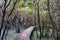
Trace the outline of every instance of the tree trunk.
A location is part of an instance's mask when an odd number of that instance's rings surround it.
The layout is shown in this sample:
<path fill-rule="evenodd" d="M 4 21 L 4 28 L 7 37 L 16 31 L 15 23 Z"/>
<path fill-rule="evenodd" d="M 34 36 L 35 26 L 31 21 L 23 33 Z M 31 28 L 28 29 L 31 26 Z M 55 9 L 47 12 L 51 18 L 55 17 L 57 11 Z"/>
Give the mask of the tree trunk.
<path fill-rule="evenodd" d="M 16 19 L 16 33 L 20 33 L 20 31 L 18 19 Z"/>

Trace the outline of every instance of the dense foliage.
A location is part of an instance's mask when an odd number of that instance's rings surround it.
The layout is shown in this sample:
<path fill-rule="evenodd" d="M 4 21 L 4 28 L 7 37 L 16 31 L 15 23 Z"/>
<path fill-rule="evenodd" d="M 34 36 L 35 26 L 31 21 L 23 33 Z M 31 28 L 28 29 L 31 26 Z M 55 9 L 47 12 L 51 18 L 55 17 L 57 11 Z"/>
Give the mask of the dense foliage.
<path fill-rule="evenodd" d="M 60 31 L 59 30 L 60 30 L 60 0 L 39 0 L 39 10 L 38 10 L 38 2 L 37 2 L 38 0 L 18 0 L 18 2 L 16 4 L 14 8 L 14 9 L 11 15 L 9 16 L 9 13 L 10 13 L 15 2 L 15 0 L 12 0 L 9 6 L 8 6 L 8 8 L 6 9 L 6 14 L 4 19 L 4 25 L 7 24 L 7 20 L 9 21 L 8 27 L 14 28 L 14 26 L 22 26 L 22 27 L 26 27 L 26 28 L 32 26 L 32 25 L 38 25 L 38 11 L 39 11 L 39 14 L 40 14 L 40 27 L 38 26 L 38 30 L 40 31 L 40 28 L 41 28 L 42 31 L 42 35 L 44 37 L 44 33 L 45 33 L 45 35 L 48 35 L 49 36 L 53 34 L 57 34 L 53 36 L 57 36 L 57 40 L 59 40 L 60 39 L 60 36 L 59 35 L 60 35 Z M 2 15 L 4 14 L 1 12 L 1 10 L 0 10 L 0 25 L 1 25 L 1 19 L 2 19 Z M 7 18 L 8 16 L 11 18 L 8 20 L 8 18 Z M 58 33 L 53 33 L 53 31 Z M 9 3 L 7 2 L 6 6 Z M 2 7 L 2 10 L 4 7 Z M 18 21 L 16 19 L 18 19 Z M 49 35 L 50 32 L 50 35 Z M 35 24 L 35 23 L 37 23 Z M 53 30 L 53 29 L 55 29 Z M 17 21 L 17 22 L 16 22 Z M 12 27 L 13 26 L 13 27 Z M 51 30 L 52 30 L 52 31 Z M 55 31 L 54 30 L 55 30 Z"/>

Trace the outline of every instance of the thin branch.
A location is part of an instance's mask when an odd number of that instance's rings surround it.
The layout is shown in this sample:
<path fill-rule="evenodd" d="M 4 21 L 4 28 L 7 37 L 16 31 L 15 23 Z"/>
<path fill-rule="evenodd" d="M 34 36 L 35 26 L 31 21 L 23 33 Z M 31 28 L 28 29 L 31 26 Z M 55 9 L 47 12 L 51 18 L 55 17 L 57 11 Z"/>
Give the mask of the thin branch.
<path fill-rule="evenodd" d="M 52 35 L 53 39 L 51 40 L 54 40 L 55 39 L 54 32 L 56 26 L 54 22 L 52 16 L 51 18 L 50 8 L 50 4 L 49 6 L 50 2 L 51 1 L 47 0 L 47 7 L 49 15 L 50 21 L 51 19 L 52 27 Z M 57 29 L 56 28 L 56 30 L 57 30 Z"/>
<path fill-rule="evenodd" d="M 6 7 L 6 8 L 10 5 L 11 1 L 12 0 L 10 0 Z"/>
<path fill-rule="evenodd" d="M 12 13 L 14 9 L 17 2 L 17 0 L 16 0 L 11 11 L 8 16 L 9 17 Z"/>

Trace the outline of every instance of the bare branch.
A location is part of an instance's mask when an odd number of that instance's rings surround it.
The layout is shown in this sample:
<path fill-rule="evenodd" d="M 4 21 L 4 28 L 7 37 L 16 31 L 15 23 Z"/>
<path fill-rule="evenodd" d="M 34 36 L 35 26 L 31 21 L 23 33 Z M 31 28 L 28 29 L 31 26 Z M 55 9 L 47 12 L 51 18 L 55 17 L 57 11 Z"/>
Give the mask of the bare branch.
<path fill-rule="evenodd" d="M 12 0 L 9 0 L 9 2 L 6 7 L 6 8 L 10 5 L 11 1 Z"/>
<path fill-rule="evenodd" d="M 17 2 L 17 0 L 16 0 L 13 6 L 11 11 L 8 16 L 9 17 L 12 13 L 14 9 Z"/>

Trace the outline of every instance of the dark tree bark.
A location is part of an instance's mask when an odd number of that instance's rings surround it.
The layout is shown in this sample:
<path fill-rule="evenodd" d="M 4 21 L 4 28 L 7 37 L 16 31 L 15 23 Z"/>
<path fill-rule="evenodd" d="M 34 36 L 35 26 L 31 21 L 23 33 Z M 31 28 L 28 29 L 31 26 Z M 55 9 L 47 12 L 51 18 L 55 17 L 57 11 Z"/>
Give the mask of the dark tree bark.
<path fill-rule="evenodd" d="M 4 19 L 6 12 L 6 4 L 7 0 L 5 0 L 4 9 L 2 11 L 3 15 L 2 16 L 2 21 L 0 29 L 0 35 L 1 37 L 1 32 L 3 27 Z"/>
<path fill-rule="evenodd" d="M 16 19 L 16 33 L 20 33 L 19 21 L 19 19 Z"/>
<path fill-rule="evenodd" d="M 34 26 L 38 25 L 37 24 L 37 18 L 36 11 L 37 3 L 36 5 L 36 0 L 33 2 L 35 3 L 34 6 L 35 10 L 34 15 Z M 36 29 L 37 40 L 38 40 L 38 30 L 37 32 L 38 29 L 36 27 L 35 31 Z"/>
<path fill-rule="evenodd" d="M 51 19 L 52 29 L 52 37 L 53 39 L 51 40 L 56 40 L 56 34 L 57 36 L 56 32 L 57 28 L 56 30 L 56 26 L 54 22 L 52 16 L 51 18 L 50 7 L 49 3 L 50 5 L 50 0 L 47 0 L 47 8 L 49 15 L 50 21 Z"/>
<path fill-rule="evenodd" d="M 5 27 L 3 26 L 3 23 L 4 23 L 4 18 L 6 13 L 6 10 L 7 8 L 10 4 L 11 3 L 11 0 L 9 1 L 9 3 L 7 4 L 7 0 L 5 0 L 4 9 L 2 10 L 3 16 L 2 16 L 2 23 L 1 23 L 1 27 L 0 27 L 0 37 L 2 35 L 1 40 L 3 40 L 4 36 L 7 29 L 7 25 L 8 23 L 6 25 Z M 13 7 L 8 17 L 7 20 L 12 13 L 17 2 L 17 0 L 16 0 L 16 2 L 14 3 Z M 3 33 L 1 34 L 1 31 L 3 31 Z M 4 30 L 2 30 L 4 28 Z M 7 4 L 7 5 L 6 5 Z"/>
<path fill-rule="evenodd" d="M 43 35 L 45 24 L 44 19 L 43 17 L 42 24 L 42 29 L 41 33 L 43 34 L 40 35 L 44 36 Z"/>
<path fill-rule="evenodd" d="M 4 31 L 2 34 L 1 40 L 5 39 L 4 38 L 5 32 L 7 28 L 7 25 L 6 25 L 3 31 Z"/>
<path fill-rule="evenodd" d="M 39 8 L 39 0 L 36 1 L 38 1 L 37 5 L 38 4 L 37 8 L 38 6 L 37 14 L 38 20 L 38 24 L 40 31 L 40 40 L 41 40 L 41 31 L 40 20 Z"/>

